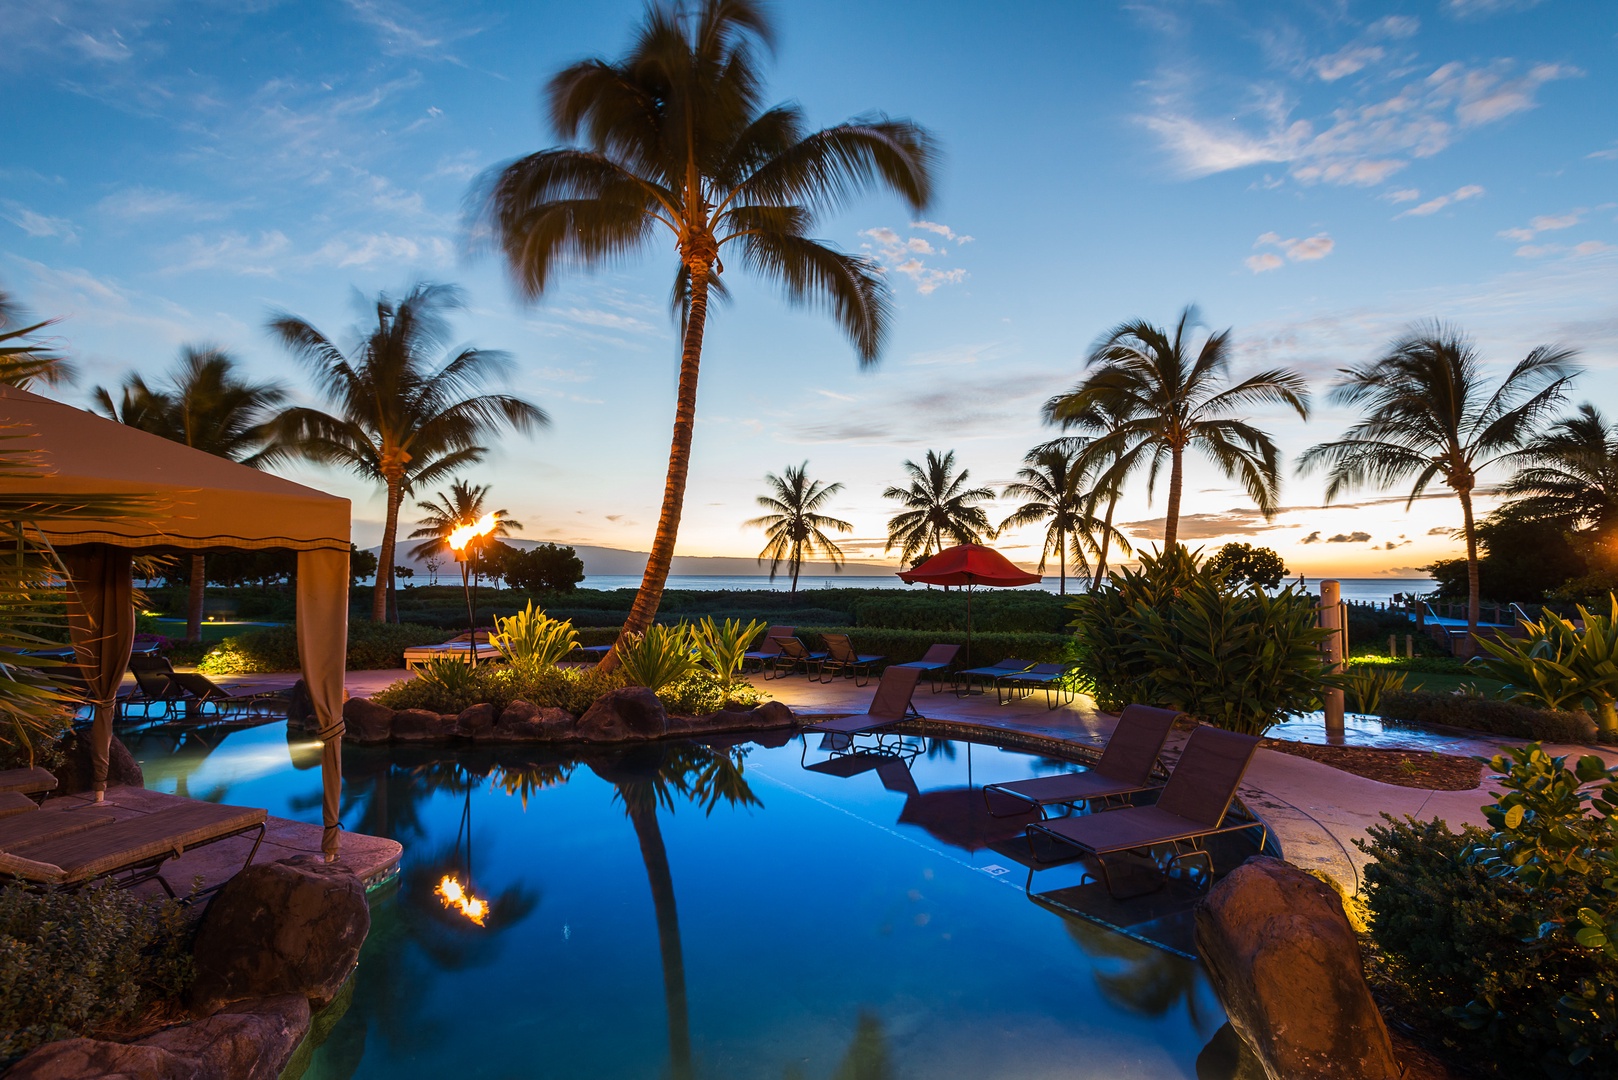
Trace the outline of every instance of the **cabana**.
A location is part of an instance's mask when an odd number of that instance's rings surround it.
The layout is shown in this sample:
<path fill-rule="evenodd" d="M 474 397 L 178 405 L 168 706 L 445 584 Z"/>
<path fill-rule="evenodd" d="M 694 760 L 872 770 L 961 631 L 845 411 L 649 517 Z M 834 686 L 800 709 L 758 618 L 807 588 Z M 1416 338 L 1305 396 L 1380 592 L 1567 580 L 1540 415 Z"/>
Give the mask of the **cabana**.
<path fill-rule="evenodd" d="M 108 494 L 145 497 L 155 509 L 130 519 L 44 523 L 38 530 L 60 555 L 71 577 L 67 606 L 71 637 L 94 712 L 91 736 L 96 798 L 105 791 L 117 691 L 129 661 L 135 627 L 130 559 L 136 551 L 184 552 L 279 549 L 297 550 L 296 627 L 301 669 L 318 721 L 324 791 L 322 848 L 328 861 L 338 856 L 342 721 L 349 588 L 350 502 L 13 387 L 0 386 L 0 431 L 25 437 L 19 445 L 37 455 L 46 475 L 0 478 L 0 491 L 62 495 Z"/>

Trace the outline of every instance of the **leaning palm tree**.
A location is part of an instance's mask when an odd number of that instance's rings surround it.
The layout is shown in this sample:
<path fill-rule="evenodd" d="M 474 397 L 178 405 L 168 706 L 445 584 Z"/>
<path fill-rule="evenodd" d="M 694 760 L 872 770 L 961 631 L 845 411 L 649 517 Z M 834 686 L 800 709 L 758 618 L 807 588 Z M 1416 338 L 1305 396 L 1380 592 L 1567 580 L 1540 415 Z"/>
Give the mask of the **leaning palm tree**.
<path fill-rule="evenodd" d="M 1460 500 L 1468 566 L 1468 635 L 1464 647 L 1469 656 L 1479 616 L 1479 569 L 1472 497 L 1484 469 L 1521 449 L 1563 397 L 1568 383 L 1577 373 L 1572 350 L 1549 346 L 1537 347 L 1491 388 L 1473 344 L 1457 329 L 1436 322 L 1415 326 L 1379 359 L 1342 371 L 1330 394 L 1334 403 L 1361 407 L 1364 415 L 1340 439 L 1311 446 L 1298 461 L 1302 471 L 1327 469 L 1326 501 L 1365 485 L 1383 488 L 1414 478 L 1407 506 L 1420 497 L 1435 478 L 1441 479 Z"/>
<path fill-rule="evenodd" d="M 945 547 L 946 538 L 956 544 L 977 543 L 986 536 L 993 537 L 994 529 L 984 508 L 975 504 L 995 498 L 992 488 L 968 488 L 969 469 L 954 473 L 955 457 L 953 449 L 941 455 L 929 449 L 923 467 L 908 459 L 903 465 L 911 480 L 908 487 L 889 486 L 883 493 L 884 498 L 897 500 L 906 508 L 889 519 L 887 540 L 884 551 L 901 548 L 901 560 L 908 565 L 916 564 Z"/>
<path fill-rule="evenodd" d="M 481 460 L 487 452 L 481 441 L 507 428 L 527 433 L 550 422 L 544 411 L 514 395 L 479 392 L 509 369 L 510 358 L 502 352 L 465 347 L 446 348 L 450 332 L 446 312 L 462 305 L 460 291 L 447 285 L 418 284 L 400 301 L 381 294 L 375 302 L 375 325 L 366 330 L 356 348 L 347 356 L 313 325 L 286 313 L 273 317 L 268 328 L 310 368 L 320 387 L 337 408 L 331 414 L 314 408 L 293 408 L 280 417 L 275 457 L 301 456 L 319 463 L 341 466 L 383 485 L 386 498 L 385 521 L 373 594 L 372 621 L 386 620 L 388 584 L 392 580 L 399 512 L 405 496 Z"/>
<path fill-rule="evenodd" d="M 1087 553 L 1100 555 L 1103 549 L 1097 537 L 1116 539 L 1126 555 L 1129 549 L 1126 539 L 1094 515 L 1098 499 L 1107 497 L 1105 490 L 1086 490 L 1086 475 L 1078 464 L 1076 450 L 1057 441 L 1036 447 L 1026 455 L 1017 480 L 1004 486 L 1002 498 L 1026 500 L 1000 524 L 998 532 L 1013 526 L 1047 524 L 1038 569 L 1043 572 L 1051 555 L 1056 555 L 1059 565 L 1059 592 L 1064 595 L 1070 554 L 1076 571 L 1088 573 Z"/>
<path fill-rule="evenodd" d="M 1510 499 L 1510 507 L 1528 519 L 1560 522 L 1573 529 L 1592 532 L 1601 537 L 1618 536 L 1618 423 L 1610 422 L 1593 404 L 1582 404 L 1573 415 L 1562 417 L 1510 459 L 1519 470 L 1499 491 Z"/>
<path fill-rule="evenodd" d="M 766 473 L 765 480 L 774 493 L 757 497 L 757 504 L 771 513 L 746 521 L 745 526 L 765 528 L 767 543 L 757 561 L 770 560 L 770 580 L 774 582 L 780 563 L 787 562 L 791 577 L 791 592 L 795 593 L 802 565 L 806 556 L 823 555 L 839 569 L 844 562 L 844 552 L 824 531 L 829 528 L 844 533 L 852 531 L 853 526 L 848 522 L 818 513 L 828 500 L 843 490 L 842 483 L 824 484 L 806 477 L 806 461 L 797 467 L 787 466 L 781 476 Z"/>
<path fill-rule="evenodd" d="M 274 382 L 258 383 L 239 377 L 236 358 L 220 348 L 209 346 L 185 346 L 165 385 L 151 386 L 136 372 L 126 376 L 117 402 L 108 390 L 98 386 L 91 392 L 95 404 L 101 413 L 119 422 L 214 455 L 256 467 L 265 465 L 273 438 L 272 422 L 287 393 Z M 205 598 L 206 566 L 204 554 L 190 556 L 186 641 L 199 643 Z"/>
<path fill-rule="evenodd" d="M 35 337 L 39 331 L 53 324 L 54 320 L 46 320 L 27 325 L 20 305 L 4 290 L 0 290 L 0 384 L 26 389 L 38 383 L 54 386 L 73 382 L 77 371 L 68 360 L 54 353 Z"/>
<path fill-rule="evenodd" d="M 1164 461 L 1170 466 L 1163 549 L 1170 550 L 1177 543 L 1185 451 L 1197 447 L 1229 477 L 1240 482 L 1266 518 L 1277 510 L 1280 484 L 1279 452 L 1270 435 L 1238 416 L 1242 411 L 1266 405 L 1286 405 L 1307 420 L 1310 405 L 1303 377 L 1285 369 L 1265 370 L 1233 384 L 1228 381 L 1230 330 L 1209 335 L 1194 353 L 1191 334 L 1199 320 L 1194 305 L 1185 308 L 1171 334 L 1143 320 L 1123 323 L 1111 330 L 1092 351 L 1088 361 L 1091 370 L 1072 390 L 1047 402 L 1044 414 L 1052 422 L 1096 430 L 1098 418 L 1113 417 L 1117 423 L 1093 440 L 1080 460 L 1084 468 L 1111 459 L 1103 484 L 1115 484 L 1138 464 L 1148 464 L 1148 495 L 1153 493 Z"/>
<path fill-rule="evenodd" d="M 561 270 L 613 263 L 667 235 L 678 257 L 672 299 L 681 323 L 682 345 L 673 434 L 661 510 L 641 586 L 622 631 L 628 635 L 646 630 L 656 614 L 673 557 L 689 470 L 700 364 L 710 295 L 724 296 L 722 255 L 729 245 L 744 266 L 779 285 L 790 302 L 829 309 L 866 366 L 877 362 L 890 320 L 889 290 L 879 265 L 810 238 L 819 213 L 837 210 L 868 189 L 887 188 L 918 212 L 931 201 L 935 150 L 929 133 L 911 122 L 872 115 L 811 133 L 796 104 L 764 105 L 760 49 L 772 43 L 772 28 L 758 0 L 699 0 L 687 7 L 660 0 L 649 7 L 630 53 L 618 62 L 592 58 L 556 74 L 548 88 L 551 120 L 561 139 L 583 144 L 546 149 L 492 171 L 485 180 L 481 216 L 523 294 L 536 299 L 554 284 Z"/>
<path fill-rule="evenodd" d="M 433 499 L 418 502 L 418 508 L 424 512 L 419 527 L 409 534 L 409 539 L 423 541 L 409 551 L 411 558 L 421 560 L 454 555 L 448 543 L 450 534 L 459 527 L 477 521 L 486 513 L 485 504 L 490 485 L 474 485 L 458 479 L 451 483 L 447 491 L 439 491 Z M 495 510 L 496 522 L 491 537 L 508 537 L 513 530 L 520 531 L 525 526 L 508 516 L 507 509 Z"/>

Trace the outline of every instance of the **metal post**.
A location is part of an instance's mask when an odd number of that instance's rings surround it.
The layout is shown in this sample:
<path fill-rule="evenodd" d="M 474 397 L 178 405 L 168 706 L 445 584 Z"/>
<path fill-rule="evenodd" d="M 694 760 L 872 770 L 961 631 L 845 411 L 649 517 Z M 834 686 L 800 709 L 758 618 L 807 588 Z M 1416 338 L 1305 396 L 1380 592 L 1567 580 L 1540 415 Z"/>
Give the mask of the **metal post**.
<path fill-rule="evenodd" d="M 1328 673 L 1336 674 L 1342 672 L 1344 656 L 1344 640 L 1346 629 L 1339 580 L 1328 579 L 1321 581 L 1319 616 L 1321 626 L 1335 631 L 1325 644 Z M 1327 688 L 1323 692 L 1325 726 L 1328 742 L 1342 742 L 1345 733 L 1344 716 L 1345 703 L 1343 690 L 1335 688 Z"/>

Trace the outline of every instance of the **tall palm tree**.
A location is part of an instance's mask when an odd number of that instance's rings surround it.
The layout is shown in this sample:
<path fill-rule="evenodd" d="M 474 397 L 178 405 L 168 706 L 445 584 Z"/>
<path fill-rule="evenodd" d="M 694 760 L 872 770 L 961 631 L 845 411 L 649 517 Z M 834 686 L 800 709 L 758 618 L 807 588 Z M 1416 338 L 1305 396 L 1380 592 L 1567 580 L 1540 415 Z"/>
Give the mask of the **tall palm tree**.
<path fill-rule="evenodd" d="M 1075 450 L 1058 442 L 1035 447 L 1025 457 L 1017 479 L 1002 489 L 1002 498 L 1026 500 L 998 526 L 1001 533 L 1009 527 L 1047 523 L 1039 568 L 1043 573 L 1050 555 L 1056 555 L 1059 563 L 1059 592 L 1064 595 L 1070 553 L 1076 571 L 1088 573 L 1087 552 L 1099 555 L 1103 549 L 1096 536 L 1109 537 L 1114 531 L 1094 515 L 1097 499 L 1106 495 L 1104 491 L 1086 490 L 1084 470 L 1079 467 Z M 1128 545 L 1120 533 L 1115 537 L 1127 554 Z"/>
<path fill-rule="evenodd" d="M 897 500 L 906 508 L 889 519 L 885 551 L 900 546 L 902 562 L 912 565 L 943 549 L 947 538 L 956 544 L 977 543 L 995 534 L 984 507 L 974 504 L 995 498 L 993 490 L 986 487 L 968 488 L 969 469 L 955 473 L 955 455 L 953 450 L 940 454 L 929 449 L 923 467 L 908 459 L 903 465 L 911 480 L 908 487 L 889 486 L 883 493 L 884 498 Z"/>
<path fill-rule="evenodd" d="M 489 511 L 484 508 L 490 485 L 474 485 L 464 480 L 454 480 L 446 491 L 441 490 L 431 499 L 417 502 L 418 508 L 424 512 L 419 528 L 409 534 L 409 539 L 423 541 L 410 550 L 411 559 L 425 560 L 437 556 L 454 556 L 448 542 L 451 533 L 459 527 L 476 521 Z M 491 537 L 506 537 L 514 530 L 522 531 L 522 523 L 511 518 L 505 509 L 495 510 L 496 522 Z"/>
<path fill-rule="evenodd" d="M 220 348 L 209 346 L 185 346 L 165 385 L 151 386 L 136 372 L 125 378 L 117 403 L 107 389 L 98 386 L 91 392 L 96 407 L 109 418 L 214 455 L 255 467 L 263 467 L 271 454 L 273 420 L 286 395 L 284 388 L 273 382 L 254 382 L 238 376 L 236 358 Z M 206 563 L 203 554 L 191 555 L 187 615 L 187 642 L 199 642 L 205 597 Z"/>
<path fill-rule="evenodd" d="M 1591 531 L 1603 538 L 1618 536 L 1618 422 L 1611 422 L 1593 405 L 1585 402 L 1572 415 L 1561 418 L 1511 458 L 1518 471 L 1500 490 L 1517 512 L 1530 519 L 1559 521 L 1574 529 Z"/>
<path fill-rule="evenodd" d="M 446 312 L 463 306 L 459 289 L 440 284 L 419 284 L 397 302 L 384 294 L 375 301 L 375 322 L 348 356 L 308 322 L 286 313 L 272 318 L 268 328 L 308 367 L 336 410 L 331 413 L 304 407 L 291 409 L 280 417 L 275 457 L 299 456 L 321 463 L 342 466 L 383 485 L 386 497 L 385 521 L 373 594 L 372 621 L 384 622 L 394 563 L 399 511 L 405 496 L 483 459 L 488 449 L 480 442 L 507 428 L 526 433 L 550 422 L 543 411 L 521 398 L 501 393 L 479 393 L 510 368 L 507 353 L 466 347 L 445 348 L 451 336 Z"/>
<path fill-rule="evenodd" d="M 773 512 L 744 522 L 747 527 L 763 527 L 766 531 L 767 543 L 757 561 L 770 560 L 770 581 L 774 581 L 780 562 L 787 562 L 791 576 L 791 592 L 795 593 L 802 565 L 806 556 L 823 555 L 840 569 L 845 556 L 840 548 L 825 532 L 827 528 L 846 533 L 854 528 L 849 522 L 817 513 L 831 498 L 843 490 L 841 482 L 826 485 L 806 477 L 807 460 L 797 467 L 787 466 L 781 476 L 767 473 L 764 479 L 774 492 L 756 499 L 758 506 Z"/>
<path fill-rule="evenodd" d="M 55 320 L 46 320 L 27 325 L 21 325 L 26 321 L 21 307 L 10 294 L 0 288 L 0 383 L 27 390 L 37 383 L 55 386 L 73 382 L 77 373 L 75 367 L 66 359 L 51 352 L 47 346 L 35 338 L 38 331 L 53 324 Z"/>
<path fill-rule="evenodd" d="M 1091 371 L 1070 391 L 1046 404 L 1048 420 L 1090 428 L 1100 417 L 1115 417 L 1117 424 L 1094 439 L 1081 460 L 1086 467 L 1111 458 L 1108 478 L 1114 482 L 1138 464 L 1148 464 L 1148 494 L 1153 493 L 1165 459 L 1170 467 L 1163 548 L 1170 551 L 1177 542 L 1183 483 L 1183 460 L 1187 449 L 1198 448 L 1229 477 L 1241 483 L 1264 516 L 1272 516 L 1278 505 L 1280 478 L 1279 451 L 1268 434 L 1237 415 L 1242 411 L 1266 405 L 1285 404 L 1306 420 L 1310 409 L 1303 377 L 1285 369 L 1269 369 L 1232 384 L 1229 380 L 1230 330 L 1209 335 L 1194 353 L 1191 335 L 1199 320 L 1195 306 L 1185 307 L 1171 334 L 1143 320 L 1123 323 L 1111 330 L 1092 351 L 1088 361 Z"/>
<path fill-rule="evenodd" d="M 1329 396 L 1334 403 L 1361 407 L 1363 417 L 1337 440 L 1311 446 L 1299 460 L 1300 471 L 1327 469 L 1326 501 L 1367 484 L 1382 489 L 1413 478 L 1407 507 L 1421 496 L 1436 477 L 1442 480 L 1460 500 L 1468 566 L 1468 631 L 1475 633 L 1479 614 L 1479 569 L 1472 499 L 1481 471 L 1529 443 L 1550 411 L 1561 401 L 1568 383 L 1577 373 L 1572 350 L 1549 346 L 1536 347 L 1496 385 L 1489 385 L 1474 345 L 1458 329 L 1436 322 L 1416 325 L 1377 359 L 1342 371 Z M 1463 647 L 1470 656 L 1472 637 L 1470 632 Z"/>
<path fill-rule="evenodd" d="M 560 71 L 547 86 L 551 121 L 561 139 L 583 143 L 541 151 L 492 171 L 485 180 L 481 217 L 503 252 L 519 288 L 532 299 L 541 296 L 563 269 L 613 263 L 667 235 L 678 255 L 672 300 L 681 320 L 682 346 L 674 425 L 662 504 L 647 566 L 623 633 L 643 632 L 656 615 L 674 551 L 689 469 L 699 372 L 710 293 L 723 297 L 723 252 L 731 244 L 745 266 L 779 285 L 790 302 L 829 309 L 866 366 L 878 359 L 890 319 L 889 290 L 879 265 L 810 238 L 818 213 L 838 209 L 866 190 L 887 188 L 919 213 L 932 198 L 935 147 L 928 132 L 912 122 L 871 115 L 811 133 L 796 104 L 764 105 L 760 49 L 772 45 L 772 28 L 758 0 L 697 0 L 688 7 L 659 0 L 649 7 L 629 54 L 619 61 L 588 59 Z"/>

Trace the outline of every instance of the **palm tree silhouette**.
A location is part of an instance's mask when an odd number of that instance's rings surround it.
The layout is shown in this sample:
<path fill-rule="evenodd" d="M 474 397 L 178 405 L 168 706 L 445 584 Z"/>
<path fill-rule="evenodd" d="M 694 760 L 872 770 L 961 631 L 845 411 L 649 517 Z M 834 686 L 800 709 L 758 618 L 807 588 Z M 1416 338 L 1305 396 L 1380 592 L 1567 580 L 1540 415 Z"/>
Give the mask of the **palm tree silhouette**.
<path fill-rule="evenodd" d="M 256 383 L 238 377 L 235 357 L 213 346 L 185 346 L 165 385 L 151 386 L 136 372 L 126 377 L 117 403 L 107 389 L 98 386 L 91 392 L 96 408 L 111 419 L 214 455 L 261 468 L 272 454 L 274 413 L 285 399 L 285 390 L 274 382 Z M 186 641 L 198 643 L 205 599 L 205 555 L 191 554 Z"/>
<path fill-rule="evenodd" d="M 779 285 L 790 302 L 829 309 L 866 366 L 878 360 L 890 318 L 889 291 L 879 266 L 810 238 L 818 213 L 837 209 L 868 189 L 890 189 L 919 213 L 931 200 L 935 151 L 929 133 L 909 121 L 870 116 L 809 133 L 801 109 L 792 103 L 765 107 L 759 51 L 773 42 L 772 26 L 758 0 L 701 0 L 688 8 L 665 1 L 649 6 L 630 53 L 620 61 L 589 59 L 562 70 L 548 85 L 551 122 L 564 141 L 582 137 L 583 145 L 547 149 L 491 171 L 483 182 L 481 223 L 498 244 L 521 291 L 539 298 L 564 268 L 606 264 L 647 247 L 666 230 L 679 254 L 672 299 L 681 319 L 682 347 L 674 427 L 661 510 L 646 569 L 622 633 L 642 633 L 657 613 L 673 555 L 689 471 L 698 379 L 710 294 L 724 297 L 722 253 L 732 244 L 744 265 Z M 615 650 L 601 661 L 605 669 L 617 665 Z"/>
<path fill-rule="evenodd" d="M 1593 404 L 1585 403 L 1572 415 L 1559 419 L 1509 460 L 1520 470 L 1499 490 L 1512 501 L 1507 505 L 1527 519 L 1560 522 L 1575 530 L 1587 530 L 1600 539 L 1618 534 L 1618 423 L 1611 423 Z"/>
<path fill-rule="evenodd" d="M 1057 423 L 1092 428 L 1103 418 L 1116 418 L 1116 425 L 1090 443 L 1081 462 L 1086 468 L 1111 460 L 1106 479 L 1115 485 L 1137 464 L 1149 461 L 1148 494 L 1153 492 L 1165 458 L 1169 465 L 1169 485 L 1163 550 L 1171 550 L 1178 540 L 1185 451 L 1198 447 L 1227 476 L 1240 482 L 1267 519 L 1279 505 L 1279 451 L 1268 434 L 1232 414 L 1255 406 L 1285 404 L 1307 420 L 1310 407 L 1303 377 L 1284 369 L 1266 370 L 1231 385 L 1228 380 L 1230 330 L 1208 335 L 1193 357 L 1190 334 L 1199 321 L 1195 306 L 1185 307 L 1171 335 L 1143 319 L 1122 323 L 1109 332 L 1089 355 L 1090 372 L 1070 391 L 1046 403 L 1046 418 Z"/>
<path fill-rule="evenodd" d="M 481 460 L 487 451 L 480 441 L 505 428 L 526 432 L 549 423 L 546 413 L 526 401 L 507 394 L 478 393 L 510 367 L 506 353 L 467 347 L 450 350 L 434 360 L 450 339 L 446 312 L 463 305 L 459 291 L 448 285 L 418 284 L 398 302 L 383 294 L 375 302 L 375 324 L 348 356 L 308 322 L 285 313 L 272 318 L 269 329 L 308 367 L 336 409 L 334 414 L 311 408 L 292 408 L 279 419 L 275 459 L 294 456 L 343 467 L 385 486 L 386 514 L 373 595 L 372 620 L 386 619 L 388 587 L 392 579 L 399 512 L 404 496 Z"/>
<path fill-rule="evenodd" d="M 1326 502 L 1367 484 L 1382 489 L 1413 478 L 1407 507 L 1423 494 L 1434 479 L 1441 479 L 1461 502 L 1468 568 L 1468 636 L 1462 644 L 1463 655 L 1470 655 L 1479 617 L 1479 570 L 1472 496 L 1483 470 L 1509 457 L 1529 442 L 1577 373 L 1572 350 L 1549 346 L 1537 347 L 1492 388 L 1486 380 L 1475 346 L 1457 329 L 1435 322 L 1415 326 L 1380 358 L 1342 371 L 1330 392 L 1333 403 L 1362 407 L 1363 415 L 1340 439 L 1311 446 L 1299 460 L 1300 471 L 1327 470 Z"/>
<path fill-rule="evenodd" d="M 486 513 L 484 506 L 490 485 L 473 485 L 465 481 L 457 480 L 452 482 L 448 490 L 438 492 L 434 499 L 418 502 L 418 508 L 425 512 L 420 527 L 410 533 L 408 539 L 423 541 L 410 550 L 409 555 L 414 559 L 427 561 L 429 572 L 436 571 L 436 556 L 456 557 L 448 542 L 451 534 L 457 528 L 476 521 Z M 511 531 L 524 529 L 522 523 L 509 517 L 506 509 L 495 510 L 496 523 L 490 539 L 509 536 Z"/>
<path fill-rule="evenodd" d="M 805 555 L 823 554 L 839 569 L 845 560 L 842 550 L 824 531 L 828 528 L 847 533 L 854 527 L 848 522 L 818 513 L 828 500 L 843 490 L 842 483 L 825 484 L 806 478 L 806 460 L 799 467 L 787 466 L 780 477 L 767 472 L 765 479 L 774 493 L 757 497 L 757 505 L 773 512 L 747 521 L 747 527 L 763 527 L 766 531 L 767 543 L 757 561 L 770 560 L 770 581 L 774 581 L 780 562 L 787 562 L 791 576 L 791 592 L 795 593 Z"/>
<path fill-rule="evenodd" d="M 975 503 L 995 498 L 992 489 L 986 487 L 968 488 L 969 469 L 954 473 L 955 455 L 953 450 L 940 454 L 929 449 L 922 467 L 907 459 L 903 465 L 911 480 L 908 487 L 889 486 L 883 493 L 884 498 L 897 500 L 906 508 L 889 519 L 885 551 L 901 547 L 901 561 L 912 565 L 943 549 L 946 537 L 956 544 L 978 543 L 985 536 L 992 536 L 994 531 L 985 509 Z"/>
<path fill-rule="evenodd" d="M 0 383 L 27 390 L 37 383 L 55 386 L 73 382 L 77 374 L 75 365 L 52 351 L 35 337 L 39 331 L 53 324 L 57 320 L 44 320 L 28 325 L 20 325 L 26 321 L 21 307 L 9 293 L 0 288 Z"/>
<path fill-rule="evenodd" d="M 1075 453 L 1066 446 L 1048 443 L 1030 450 L 1018 475 L 1019 479 L 1005 486 L 1002 498 L 1027 500 L 1001 523 L 998 532 L 1013 526 L 1034 525 L 1048 522 L 1038 569 L 1043 573 L 1050 555 L 1056 555 L 1059 562 L 1059 593 L 1064 595 L 1070 552 L 1077 572 L 1089 573 L 1086 551 L 1102 556 L 1103 549 L 1095 537 L 1099 534 L 1111 540 L 1115 530 L 1094 516 L 1095 501 L 1102 492 L 1085 489 L 1086 476 Z M 1126 554 L 1129 546 L 1121 534 L 1115 536 Z"/>

